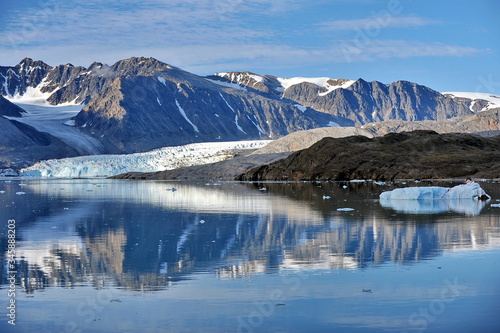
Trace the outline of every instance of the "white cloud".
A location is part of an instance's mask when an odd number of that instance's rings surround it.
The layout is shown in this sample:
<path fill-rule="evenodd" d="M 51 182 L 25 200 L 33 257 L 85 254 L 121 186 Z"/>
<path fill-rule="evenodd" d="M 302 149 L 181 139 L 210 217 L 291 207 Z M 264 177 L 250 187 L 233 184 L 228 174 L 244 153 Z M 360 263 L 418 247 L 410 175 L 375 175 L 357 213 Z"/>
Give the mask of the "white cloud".
<path fill-rule="evenodd" d="M 323 30 L 340 31 L 351 31 L 387 28 L 402 28 L 426 26 L 440 23 L 440 22 L 424 18 L 412 16 L 400 17 L 387 14 L 388 15 L 383 15 L 360 19 L 343 20 L 339 20 L 324 22 L 318 24 Z"/>
<path fill-rule="evenodd" d="M 372 35 L 341 41 L 334 41 L 328 45 L 317 43 L 307 47 L 296 44 L 290 37 L 287 41 L 282 39 L 282 27 L 272 24 L 273 18 L 310 4 L 310 0 L 222 0 L 218 1 L 198 0 L 147 0 L 143 1 L 127 0 L 76 0 L 69 2 L 61 0 L 47 0 L 46 6 L 13 15 L 7 23 L 4 38 L 0 40 L 0 65 L 12 65 L 27 56 L 43 60 L 52 65 L 70 62 L 76 65 L 88 66 L 93 60 L 111 64 L 118 60 L 134 56 L 153 56 L 172 65 L 202 74 L 207 74 L 217 71 L 258 68 L 269 68 L 270 75 L 276 68 L 292 68 L 393 58 L 405 58 L 425 56 L 474 56 L 488 51 L 465 46 L 398 40 L 381 40 Z M 421 17 L 384 17 L 374 18 L 325 22 L 321 24 L 321 29 L 352 31 L 362 29 L 374 22 L 386 27 L 414 27 L 438 23 Z M 269 25 L 262 22 L 262 15 L 266 16 Z M 259 25 L 251 19 L 261 18 Z"/>
<path fill-rule="evenodd" d="M 449 45 L 441 43 L 430 43 L 417 41 L 395 40 L 384 40 L 370 39 L 366 40 L 360 39 L 341 41 L 336 48 L 342 55 L 344 59 L 343 62 L 372 61 L 377 59 L 400 58 L 425 57 L 466 57 L 489 53 L 492 52 L 488 49 L 479 49 L 472 47 L 453 45 Z"/>

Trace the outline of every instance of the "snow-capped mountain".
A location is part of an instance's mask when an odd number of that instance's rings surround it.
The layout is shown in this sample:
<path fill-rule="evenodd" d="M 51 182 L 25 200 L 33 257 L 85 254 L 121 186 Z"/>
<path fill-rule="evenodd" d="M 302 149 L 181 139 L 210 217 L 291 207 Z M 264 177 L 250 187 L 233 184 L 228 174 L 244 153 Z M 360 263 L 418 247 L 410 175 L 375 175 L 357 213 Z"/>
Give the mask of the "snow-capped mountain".
<path fill-rule="evenodd" d="M 151 58 L 141 58 L 121 60 L 111 66 L 96 62 L 87 68 L 69 64 L 52 67 L 42 62 L 26 58 L 14 67 L 0 67 L 0 94 L 28 112 L 14 115 L 3 113 L 9 117 L 17 116 L 17 121 L 31 126 L 40 132 L 48 132 L 76 150 L 80 155 L 102 153 L 129 153 L 146 151 L 157 148 L 198 142 L 267 139 L 274 139 L 296 131 L 328 126 L 350 126 L 391 119 L 412 120 L 437 120 L 468 115 L 489 108 L 492 104 L 481 98 L 465 98 L 458 95 L 445 95 L 424 86 L 404 81 L 385 84 L 375 81 L 322 78 L 283 78 L 246 72 L 226 72 L 204 77 L 193 74 Z"/>
<path fill-rule="evenodd" d="M 260 93 L 230 88 L 218 82 L 176 68 L 152 58 L 133 58 L 117 62 L 112 66 L 95 63 L 87 69 L 70 65 L 51 66 L 25 58 L 17 67 L 0 67 L 0 84 L 2 94 L 15 103 L 32 102 L 34 98 L 41 98 L 53 105 L 86 103 L 81 111 L 70 121 L 63 121 L 68 125 L 73 125 L 81 132 L 98 140 L 104 148 L 104 153 L 124 153 L 139 152 L 166 146 L 208 141 L 258 139 L 267 139 L 279 137 L 297 130 L 314 128 L 335 124 L 335 116 L 298 106 L 296 102 L 266 96 Z"/>
<path fill-rule="evenodd" d="M 363 80 L 335 79 L 326 77 L 312 78 L 281 78 L 268 75 L 264 76 L 248 72 L 228 72 L 216 74 L 213 78 L 217 76 L 227 84 L 235 84 L 250 90 L 255 90 L 281 98 L 294 101 L 305 107 L 336 116 L 339 124 L 343 126 L 358 126 L 368 123 L 389 120 L 407 120 L 411 121 L 428 120 L 441 120 L 459 116 L 463 116 L 500 106 L 500 97 L 496 96 L 496 103 L 491 103 L 495 96 L 484 94 L 450 93 L 440 93 L 427 87 L 406 81 L 399 81 L 389 84 L 384 84 L 378 81 L 368 82 Z"/>

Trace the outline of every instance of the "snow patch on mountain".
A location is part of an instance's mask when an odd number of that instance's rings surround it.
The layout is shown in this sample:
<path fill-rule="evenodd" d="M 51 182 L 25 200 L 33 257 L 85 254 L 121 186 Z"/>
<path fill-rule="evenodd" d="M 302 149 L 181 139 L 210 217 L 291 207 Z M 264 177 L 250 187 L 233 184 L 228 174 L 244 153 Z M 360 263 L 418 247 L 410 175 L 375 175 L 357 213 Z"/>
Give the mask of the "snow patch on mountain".
<path fill-rule="evenodd" d="M 320 87 L 326 87 L 327 83 L 327 81 L 331 79 L 327 77 L 310 78 L 300 77 L 296 77 L 292 78 L 277 78 L 284 90 L 288 89 L 292 86 L 303 83 L 311 83 L 316 85 Z"/>
<path fill-rule="evenodd" d="M 270 140 L 219 142 L 199 143 L 173 147 L 167 147 L 143 153 L 119 155 L 103 155 L 83 156 L 53 160 L 48 160 L 39 162 L 30 167 L 21 170 L 20 175 L 24 177 L 49 177 L 64 178 L 93 177 L 105 177 L 131 171 L 144 172 L 152 172 L 175 169 L 176 168 L 217 162 L 232 157 L 230 150 L 257 149 L 261 148 L 268 144 Z"/>
<path fill-rule="evenodd" d="M 206 78 L 204 79 L 215 84 L 228 88 L 236 89 L 246 91 L 247 89 L 239 84 L 238 83 L 230 82 L 215 80 Z"/>
<path fill-rule="evenodd" d="M 175 102 L 181 114 L 185 119 L 193 128 L 195 131 L 199 133 L 198 127 L 192 123 L 181 106 L 180 105 L 176 98 L 175 101 Z"/>
<path fill-rule="evenodd" d="M 341 127 L 339 124 L 332 121 L 330 121 L 327 125 L 327 127 Z"/>
<path fill-rule="evenodd" d="M 292 78 L 276 78 L 282 86 L 277 90 L 284 91 L 293 86 L 298 84 L 305 83 L 310 83 L 322 88 L 327 89 L 327 91 L 318 93 L 319 96 L 324 96 L 337 89 L 342 88 L 347 88 L 355 82 L 354 80 L 337 80 L 326 77 L 309 78 L 303 77 L 296 77 Z"/>
<path fill-rule="evenodd" d="M 326 92 L 318 93 L 319 96 L 325 96 L 332 92 L 333 91 L 341 88 L 344 89 L 345 89 L 352 85 L 355 81 L 353 80 L 346 80 L 344 83 L 336 85 L 331 85 L 327 82 L 326 86 L 323 87 L 327 89 L 327 91 Z"/>
<path fill-rule="evenodd" d="M 472 109 L 473 105 L 475 104 L 475 100 L 484 100 L 488 101 L 488 106 L 481 111 L 485 111 L 491 109 L 500 107 L 500 96 L 492 94 L 487 93 L 471 92 L 443 92 L 442 95 L 451 95 L 451 97 L 466 98 L 473 100 L 470 107 Z"/>
<path fill-rule="evenodd" d="M 230 80 L 230 81 L 240 83 L 238 84 L 248 85 L 248 81 L 251 79 L 255 81 L 253 84 L 254 85 L 260 82 L 264 82 L 264 78 L 263 76 L 252 73 L 246 72 L 241 73 L 229 72 L 222 72 L 220 73 L 215 73 L 215 75 Z"/>
<path fill-rule="evenodd" d="M 166 81 L 163 77 L 159 76 L 158 77 L 158 81 L 164 85 L 166 86 Z"/>
<path fill-rule="evenodd" d="M 294 106 L 302 112 L 305 112 L 307 109 L 307 107 L 300 104 L 295 104 Z"/>
<path fill-rule="evenodd" d="M 245 134 L 247 134 L 242 128 L 239 124 L 238 121 L 238 115 L 235 115 L 235 121 L 234 121 L 236 126 L 239 131 Z"/>
<path fill-rule="evenodd" d="M 227 101 L 221 93 L 219 92 L 220 97 L 224 100 L 225 104 L 232 110 L 232 112 L 236 114 L 234 122 L 236 126 L 239 131 L 245 134 L 247 134 L 242 128 L 239 124 L 238 121 L 238 116 L 233 108 Z"/>

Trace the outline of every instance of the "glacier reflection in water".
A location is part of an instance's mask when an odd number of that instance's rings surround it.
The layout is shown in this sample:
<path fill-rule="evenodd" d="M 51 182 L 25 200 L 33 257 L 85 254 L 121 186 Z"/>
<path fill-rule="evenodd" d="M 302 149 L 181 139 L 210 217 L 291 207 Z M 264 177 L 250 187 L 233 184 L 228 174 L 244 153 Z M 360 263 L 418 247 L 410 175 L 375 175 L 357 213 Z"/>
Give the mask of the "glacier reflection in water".
<path fill-rule="evenodd" d="M 47 331 L 62 331 L 69 322 L 80 330 L 89 332 L 144 331 L 160 332 L 281 331 L 294 332 L 367 330 L 371 332 L 419 330 L 422 325 L 412 325 L 408 319 L 419 306 L 427 306 L 441 291 L 446 279 L 453 282 L 456 277 L 469 281 L 467 297 L 458 299 L 438 321 L 425 323 L 443 332 L 454 332 L 453 317 L 465 316 L 478 301 L 481 305 L 471 312 L 481 318 L 485 326 L 499 323 L 491 309 L 498 304 L 498 291 L 491 294 L 500 273 L 498 266 L 491 266 L 490 261 L 500 253 L 500 210 L 484 203 L 472 209 L 460 202 L 445 205 L 390 207 L 399 211 L 433 212 L 433 215 L 399 215 L 379 204 L 378 195 L 391 187 L 367 183 L 285 183 L 253 184 L 249 183 L 195 184 L 172 182 L 81 180 L 14 180 L 0 183 L 0 219 L 16 219 L 16 279 L 21 315 L 16 329 Z M 2 226 L 0 259 L 7 259 L 6 226 Z M 500 198 L 498 184 L 485 184 L 486 190 L 494 198 Z M 8 269 L 3 269 L 0 276 L 3 290 L 8 286 Z M 7 332 L 13 329 L 4 320 L 0 325 L 0 331 Z M 94 308 L 86 306 L 90 298 L 99 302 Z M 8 300 L 4 291 L 0 297 L 2 304 Z"/>

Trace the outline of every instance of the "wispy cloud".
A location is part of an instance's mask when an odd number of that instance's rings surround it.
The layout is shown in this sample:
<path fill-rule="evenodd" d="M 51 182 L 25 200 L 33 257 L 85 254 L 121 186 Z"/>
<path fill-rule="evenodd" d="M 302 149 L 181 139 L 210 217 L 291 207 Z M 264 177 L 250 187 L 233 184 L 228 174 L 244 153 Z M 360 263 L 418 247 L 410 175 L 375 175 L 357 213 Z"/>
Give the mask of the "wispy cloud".
<path fill-rule="evenodd" d="M 318 23 L 317 25 L 323 30 L 338 31 L 353 31 L 365 29 L 396 28 L 400 28 L 419 27 L 437 24 L 441 22 L 425 18 L 413 16 L 400 17 L 387 14 L 383 16 L 376 16 L 360 19 L 342 20 L 338 20 Z"/>
<path fill-rule="evenodd" d="M 109 63 L 132 56 L 152 56 L 176 66 L 202 74 L 223 70 L 259 68 L 293 68 L 394 58 L 427 57 L 456 57 L 473 56 L 489 52 L 474 47 L 417 41 L 369 39 L 333 40 L 331 44 L 315 43 L 306 46 L 294 43 L 292 35 L 287 41 L 281 39 L 281 26 L 272 24 L 273 19 L 290 11 L 298 11 L 303 6 L 310 4 L 309 0 L 222 0 L 218 1 L 196 0 L 146 0 L 142 1 L 128 0 L 76 0 L 69 2 L 61 0 L 46 0 L 45 4 L 28 12 L 14 13 L 6 24 L 5 38 L 0 39 L 0 65 L 12 64 L 27 56 L 44 60 L 53 65 L 67 62 L 87 66 L 93 61 L 101 61 Z M 315 29 L 326 29 L 340 31 L 351 31 L 364 28 L 374 22 L 385 27 L 417 27 L 439 23 L 428 19 L 415 16 L 401 17 L 386 17 L 351 20 L 340 20 L 310 25 Z"/>
<path fill-rule="evenodd" d="M 345 62 L 373 61 L 379 59 L 401 58 L 424 57 L 468 57 L 491 53 L 490 49 L 479 49 L 472 47 L 445 44 L 441 43 L 430 43 L 417 41 L 395 40 L 382 40 L 374 39 L 361 42 L 357 42 L 352 40 L 341 41 L 336 48 L 336 53 L 342 54 Z"/>

